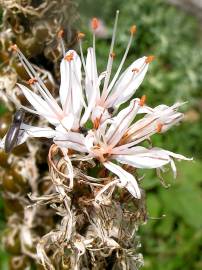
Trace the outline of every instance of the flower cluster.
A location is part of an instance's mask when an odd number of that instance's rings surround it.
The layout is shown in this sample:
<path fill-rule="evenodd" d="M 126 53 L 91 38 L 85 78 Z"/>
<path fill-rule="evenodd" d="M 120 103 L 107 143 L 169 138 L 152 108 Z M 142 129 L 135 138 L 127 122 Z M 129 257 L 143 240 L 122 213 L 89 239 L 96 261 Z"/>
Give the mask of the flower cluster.
<path fill-rule="evenodd" d="M 141 193 L 134 175 L 125 170 L 121 164 L 129 165 L 135 168 L 157 168 L 162 169 L 164 165 L 170 164 L 175 175 L 176 173 L 175 164 L 173 158 L 184 160 L 188 160 L 188 158 L 163 149 L 154 147 L 148 148 L 138 145 L 148 139 L 154 134 L 164 132 L 177 123 L 183 118 L 183 114 L 177 111 L 181 103 L 177 103 L 172 106 L 160 105 L 154 108 L 152 108 L 146 105 L 146 98 L 144 95 L 140 98 L 134 98 L 134 94 L 141 84 L 154 57 L 152 56 L 144 56 L 134 61 L 126 70 L 122 72 L 123 66 L 130 48 L 134 36 L 136 32 L 136 27 L 134 24 L 130 29 L 130 34 L 128 44 L 119 66 L 112 79 L 111 74 L 113 63 L 115 58 L 114 47 L 118 18 L 118 13 L 117 11 L 113 32 L 106 70 L 98 75 L 96 60 L 96 44 L 95 42 L 96 32 L 99 27 L 99 20 L 94 18 L 91 24 L 93 32 L 93 46 L 88 49 L 87 56 L 85 59 L 82 49 L 82 40 L 85 34 L 78 32 L 78 42 L 80 50 L 80 57 L 75 50 L 65 51 L 61 31 L 58 36 L 61 43 L 63 52 L 63 58 L 60 65 L 61 79 L 59 94 L 57 101 L 50 93 L 35 69 L 29 62 L 16 45 L 11 46 L 18 55 L 20 60 L 30 77 L 29 83 L 29 88 L 22 84 L 17 84 L 33 108 L 22 106 L 24 110 L 45 118 L 49 124 L 45 127 L 32 126 L 24 123 L 21 124 L 19 136 L 17 144 L 23 143 L 30 137 L 39 137 L 52 138 L 53 142 L 59 146 L 62 150 L 67 151 L 67 149 L 76 151 L 82 156 L 91 159 L 96 159 L 108 170 L 117 176 L 116 185 L 120 187 L 125 187 L 131 195 L 138 199 L 141 199 Z M 137 114 L 144 115 L 140 120 L 134 121 Z M 120 105 L 127 103 L 124 109 L 120 110 Z M 1 142 L 1 147 L 4 148 L 5 138 Z M 82 79 L 82 68 L 83 66 L 84 78 Z M 107 187 L 104 187 L 100 194 L 105 191 Z M 108 187 L 112 184 L 108 182 Z"/>

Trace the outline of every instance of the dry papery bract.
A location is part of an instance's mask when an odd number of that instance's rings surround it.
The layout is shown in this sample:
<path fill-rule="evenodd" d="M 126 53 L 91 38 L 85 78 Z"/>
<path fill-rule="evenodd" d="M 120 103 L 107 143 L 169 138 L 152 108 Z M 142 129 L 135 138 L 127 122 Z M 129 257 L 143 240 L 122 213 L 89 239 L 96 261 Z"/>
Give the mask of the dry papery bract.
<path fill-rule="evenodd" d="M 146 211 L 144 205 L 144 193 L 141 200 L 130 200 L 130 196 L 122 190 L 119 190 L 118 197 L 113 194 L 117 180 L 108 175 L 103 178 L 97 178 L 89 177 L 87 173 L 88 169 L 96 165 L 92 162 L 74 154 L 68 156 L 72 161 L 75 173 L 74 180 L 74 185 L 71 181 L 71 177 L 66 177 L 72 173 L 68 168 L 70 163 L 66 155 L 63 155 L 56 145 L 52 145 L 49 152 L 49 165 L 51 178 L 55 189 L 55 193 L 35 198 L 37 204 L 50 204 L 61 218 L 60 222 L 55 230 L 50 232 L 41 238 L 37 246 L 37 253 L 40 260 L 47 269 L 59 269 L 58 266 L 64 267 L 65 264 L 68 269 L 138 269 L 143 262 L 141 254 L 138 254 L 137 250 L 140 244 L 136 233 L 138 228 L 138 225 L 146 220 Z M 108 187 L 99 197 L 98 195 L 103 186 Z"/>

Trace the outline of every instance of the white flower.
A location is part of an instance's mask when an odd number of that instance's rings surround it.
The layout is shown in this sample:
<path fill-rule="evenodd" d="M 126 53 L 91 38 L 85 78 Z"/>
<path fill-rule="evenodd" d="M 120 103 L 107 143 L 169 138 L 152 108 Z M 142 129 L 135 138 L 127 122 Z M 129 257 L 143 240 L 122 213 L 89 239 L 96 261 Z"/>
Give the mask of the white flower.
<path fill-rule="evenodd" d="M 75 51 L 71 50 L 66 53 L 63 58 L 61 62 L 60 68 L 61 76 L 61 81 L 59 93 L 59 100 L 61 104 L 59 105 L 54 97 L 50 93 L 45 85 L 33 67 L 18 48 L 15 44 L 13 47 L 17 53 L 21 61 L 30 77 L 30 79 L 28 82 L 32 89 L 32 90 L 21 84 L 18 85 L 29 102 L 33 106 L 34 110 L 23 106 L 22 107 L 26 110 L 39 115 L 47 119 L 48 122 L 56 127 L 56 129 L 67 131 L 71 129 L 78 130 L 79 124 L 80 116 L 84 102 L 82 93 L 81 80 L 81 63 L 80 58 Z"/>
<path fill-rule="evenodd" d="M 29 62 L 16 45 L 11 46 L 17 53 L 21 62 L 25 68 L 30 77 L 28 84 L 30 85 L 31 89 L 22 84 L 18 84 L 23 93 L 33 108 L 32 109 L 21 105 L 23 109 L 32 113 L 37 114 L 45 118 L 49 123 L 55 127 L 54 129 L 48 128 L 30 126 L 22 123 L 17 144 L 21 144 L 29 137 L 41 137 L 54 138 L 59 132 L 66 133 L 70 130 L 78 131 L 80 118 L 83 106 L 85 103 L 83 97 L 81 83 L 81 63 L 80 58 L 75 51 L 71 50 L 65 53 L 60 65 L 61 79 L 59 94 L 59 100 L 60 104 L 57 103 L 56 99 L 52 96 L 32 65 Z M 0 147 L 3 148 L 5 139 L 4 137 L 0 143 Z"/>
<path fill-rule="evenodd" d="M 158 148 L 154 148 L 148 149 L 144 147 L 136 145 L 146 139 L 148 139 L 155 133 L 163 132 L 178 122 L 183 118 L 183 114 L 178 112 L 177 109 L 181 104 L 176 104 L 170 107 L 163 105 L 157 107 L 153 109 L 146 107 L 151 112 L 133 124 L 132 123 L 139 110 L 144 109 L 143 99 L 136 98 L 130 102 L 130 105 L 121 111 L 113 118 L 107 120 L 100 125 L 98 129 L 90 130 L 87 136 L 77 137 L 75 144 L 70 140 L 69 142 L 67 137 L 57 137 L 57 144 L 74 149 L 81 152 L 87 152 L 93 158 L 97 159 L 109 170 L 118 176 L 119 181 L 118 185 L 126 188 L 134 197 L 139 199 L 141 195 L 138 185 L 134 176 L 127 172 L 118 165 L 111 162 L 112 159 L 120 163 L 132 166 L 135 168 L 144 168 L 148 169 L 159 168 L 170 163 L 175 176 L 176 174 L 176 170 L 173 158 L 188 160 L 189 159 L 181 155 L 173 153 L 169 151 Z"/>
<path fill-rule="evenodd" d="M 83 63 L 85 71 L 85 92 L 88 104 L 84 114 L 81 120 L 81 126 L 83 126 L 89 118 L 91 116 L 93 123 L 96 128 L 105 120 L 110 117 L 110 110 L 118 109 L 119 106 L 130 99 L 141 84 L 148 69 L 149 63 L 151 63 L 154 58 L 153 56 L 143 57 L 135 61 L 120 75 L 123 66 L 125 61 L 133 39 L 133 37 L 136 31 L 136 26 L 134 25 L 131 27 L 130 32 L 131 33 L 127 47 L 123 57 L 119 66 L 113 78 L 110 83 L 111 72 L 114 59 L 115 58 L 114 47 L 116 33 L 118 18 L 118 13 L 117 11 L 114 27 L 110 50 L 108 60 L 106 71 L 102 73 L 98 76 L 96 61 L 95 44 L 95 32 L 98 26 L 98 22 L 94 21 L 95 26 L 92 28 L 94 29 L 93 34 L 94 38 L 93 47 L 88 49 L 86 64 L 83 58 Z M 101 81 L 104 80 L 102 89 L 100 89 Z M 83 56 L 81 45 L 81 38 L 80 43 L 81 55 Z"/>

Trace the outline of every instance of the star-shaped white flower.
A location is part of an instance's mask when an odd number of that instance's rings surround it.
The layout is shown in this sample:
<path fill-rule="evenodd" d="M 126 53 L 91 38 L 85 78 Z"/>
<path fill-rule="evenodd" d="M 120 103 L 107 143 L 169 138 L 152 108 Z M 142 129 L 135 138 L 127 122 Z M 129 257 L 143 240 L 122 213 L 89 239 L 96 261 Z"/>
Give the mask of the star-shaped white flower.
<path fill-rule="evenodd" d="M 64 147 L 68 147 L 81 152 L 88 153 L 90 157 L 98 159 L 107 169 L 118 176 L 120 182 L 116 183 L 120 186 L 124 187 L 136 198 L 140 199 L 141 195 L 137 182 L 134 176 L 126 171 L 120 166 L 112 162 L 113 160 L 123 164 L 129 165 L 135 168 L 143 168 L 147 169 L 160 168 L 167 164 L 170 164 L 176 176 L 176 170 L 173 158 L 184 160 L 189 160 L 189 159 L 181 155 L 159 148 L 154 148 L 148 149 L 141 146 L 137 146 L 138 143 L 150 138 L 153 134 L 163 132 L 180 121 L 183 117 L 182 113 L 177 112 L 177 108 L 182 104 L 178 103 L 170 107 L 163 105 L 157 107 L 153 109 L 149 108 L 143 104 L 144 96 L 142 100 L 137 98 L 131 101 L 129 106 L 119 112 L 114 118 L 105 120 L 98 128 L 99 129 L 90 130 L 85 139 L 84 136 L 77 137 L 77 141 L 75 143 L 68 140 L 67 136 L 61 136 L 57 137 L 56 143 Z M 135 117 L 140 110 L 144 110 L 144 106 L 150 112 L 141 119 L 133 123 Z"/>

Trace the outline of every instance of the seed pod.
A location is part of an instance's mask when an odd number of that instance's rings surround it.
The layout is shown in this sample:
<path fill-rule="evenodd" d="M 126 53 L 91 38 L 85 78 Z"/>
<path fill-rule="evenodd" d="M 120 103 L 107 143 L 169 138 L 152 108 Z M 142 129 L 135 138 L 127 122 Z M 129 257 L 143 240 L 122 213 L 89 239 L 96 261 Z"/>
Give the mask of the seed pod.
<path fill-rule="evenodd" d="M 11 171 L 9 169 L 9 173 L 8 171 L 5 171 L 5 172 L 2 179 L 2 184 L 4 191 L 14 193 L 18 193 L 20 190 L 19 186 L 16 184 L 15 179 Z"/>
<path fill-rule="evenodd" d="M 9 128 L 10 123 L 12 119 L 12 114 L 10 113 L 6 113 L 2 115 L 0 119 L 0 137 L 3 138 L 8 130 Z"/>
<path fill-rule="evenodd" d="M 11 257 L 9 263 L 9 269 L 12 270 L 19 270 L 30 269 L 31 265 L 30 267 L 30 260 L 25 256 L 13 256 L 15 257 Z"/>
<path fill-rule="evenodd" d="M 4 152 L 4 151 L 0 149 L 0 167 L 6 168 L 9 167 L 8 160 L 8 154 Z"/>

